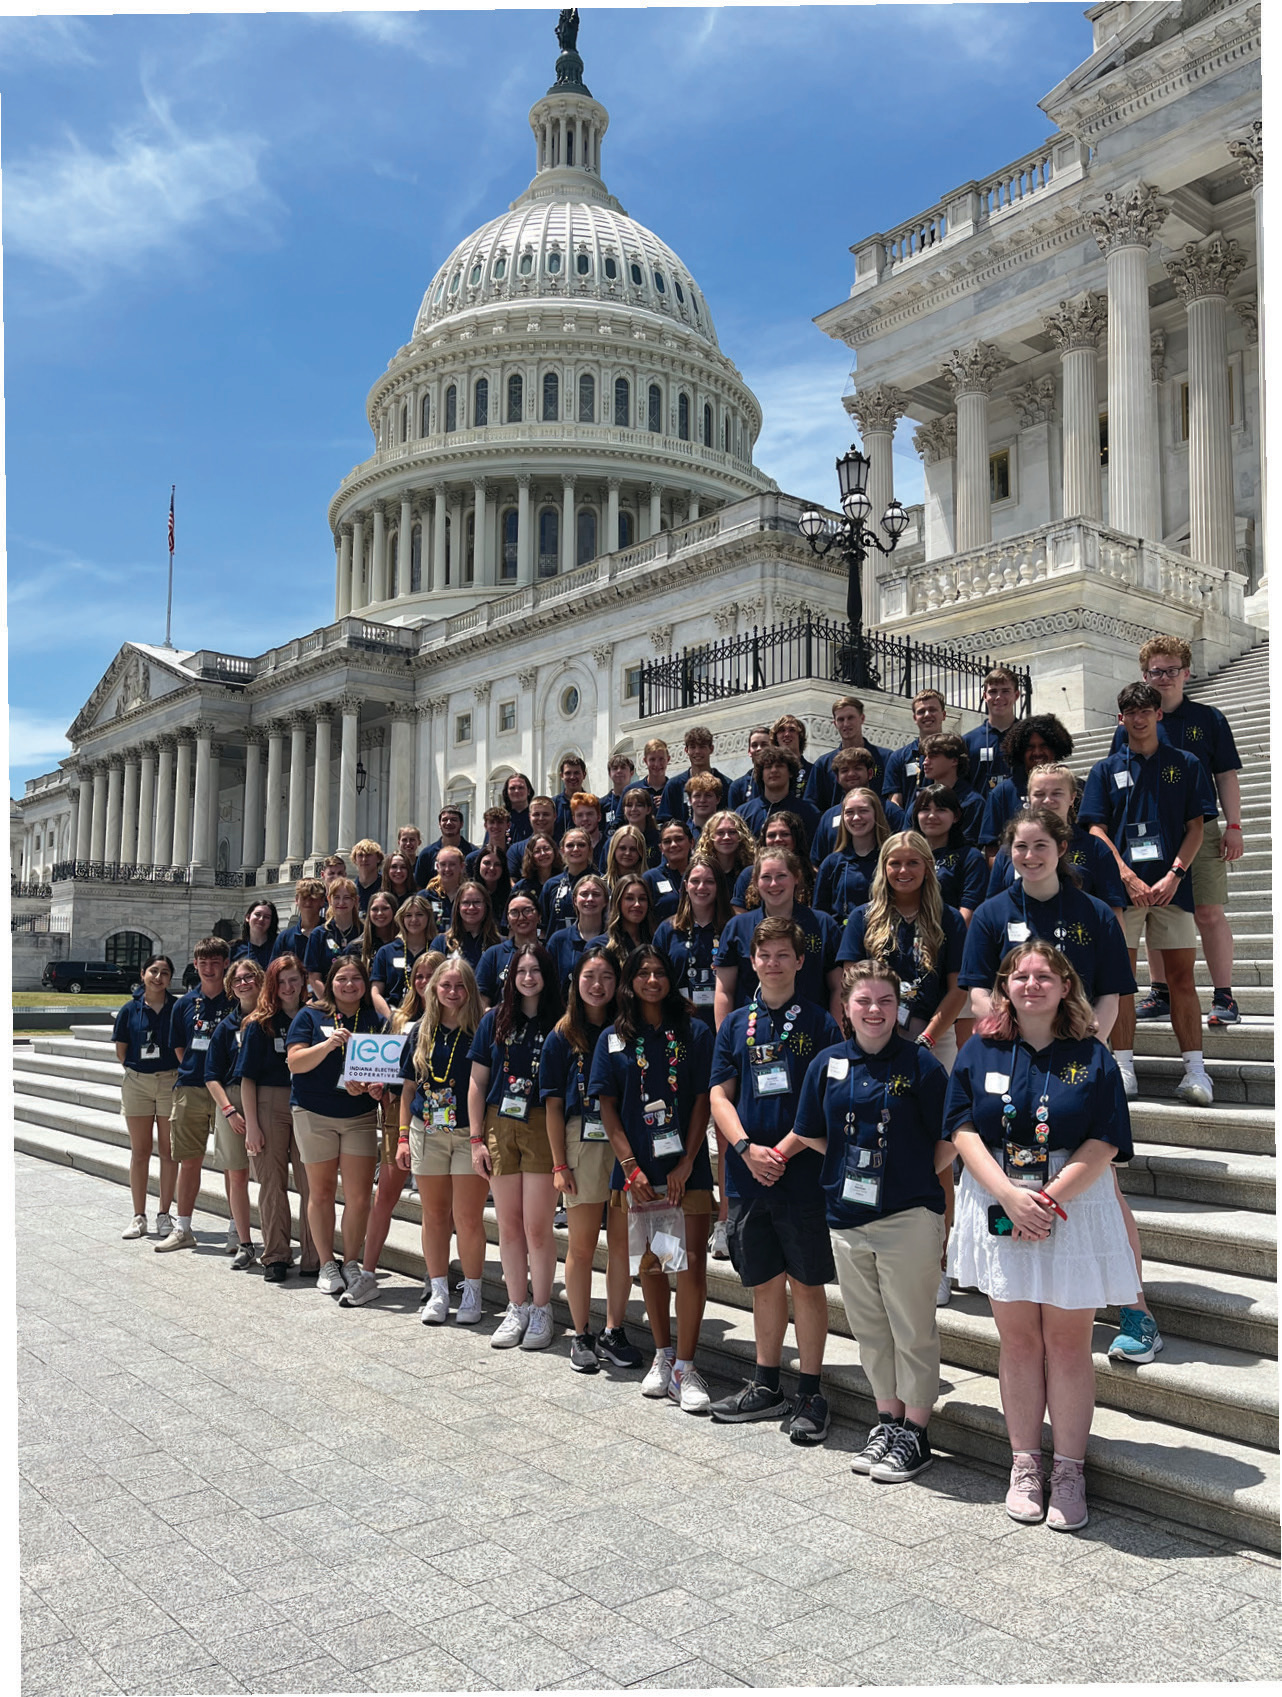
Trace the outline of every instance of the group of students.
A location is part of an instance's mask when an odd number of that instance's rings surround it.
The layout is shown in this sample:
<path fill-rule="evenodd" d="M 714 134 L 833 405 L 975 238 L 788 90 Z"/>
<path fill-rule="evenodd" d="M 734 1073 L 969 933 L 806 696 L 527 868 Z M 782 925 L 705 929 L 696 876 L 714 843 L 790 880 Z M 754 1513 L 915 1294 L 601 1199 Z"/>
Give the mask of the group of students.
<path fill-rule="evenodd" d="M 492 1347 L 548 1348 L 559 1201 L 568 1235 L 564 1277 L 575 1372 L 644 1365 L 624 1326 L 631 1281 L 639 1277 L 655 1351 L 640 1390 L 721 1422 L 777 1419 L 795 1444 L 822 1443 L 830 1424 L 820 1379 L 834 1276 L 877 1404 L 877 1419 L 854 1469 L 884 1482 L 911 1479 L 932 1461 L 927 1426 L 940 1381 L 937 1311 L 955 1282 L 989 1296 L 1001 1340 L 1001 1392 L 1014 1455 L 1007 1512 L 1067 1530 L 1087 1523 L 1083 1466 L 1095 1395 L 1090 1334 L 1097 1307 L 1121 1308 L 1115 1357 L 1147 1362 L 1163 1345 L 1143 1296 L 1138 1233 L 1114 1173 L 1129 1157 L 1135 950 L 1145 929 L 1185 1057 L 1184 1100 L 1210 1102 L 1192 983 L 1193 934 L 1240 843 L 1240 814 L 1213 843 L 1203 825 L 1237 809 L 1237 755 L 1222 715 L 1182 698 L 1191 657 L 1179 638 L 1157 637 L 1140 652 L 1143 680 L 1120 691 L 1118 745 L 1077 790 L 1068 732 L 1050 715 L 1015 720 L 1016 679 L 999 667 L 985 681 L 986 722 L 962 739 L 945 734 L 943 697 L 925 690 L 912 703 L 918 738 L 894 752 L 865 744 L 862 703 L 847 695 L 832 710 L 841 746 L 810 765 L 804 725 L 790 715 L 752 733 L 752 772 L 732 783 L 711 766 L 712 734 L 696 726 L 685 738 L 690 769 L 669 778 L 666 747 L 647 743 L 641 781 L 625 755 L 611 758 L 609 795 L 586 792 L 583 764 L 567 759 L 556 799 L 513 776 L 475 848 L 449 807 L 430 846 L 406 826 L 389 861 L 372 841 L 297 886 L 298 921 L 282 932 L 272 903 L 251 905 L 237 946 L 208 937 L 194 950 L 199 987 L 174 1001 L 169 960 L 155 956 L 115 1026 L 132 1152 L 133 1238 L 143 1237 L 153 1123 L 161 1149 L 159 1253 L 194 1245 L 191 1217 L 210 1134 L 227 1189 L 234 1268 L 253 1264 L 247 1177 L 259 1183 L 265 1277 L 283 1281 L 291 1266 L 289 1168 L 300 1200 L 299 1269 L 348 1307 L 370 1302 L 394 1207 L 412 1176 L 422 1202 L 423 1324 L 448 1322 L 451 1238 L 464 1275 L 454 1323 L 480 1321 L 486 1202 L 493 1197 L 507 1302 Z M 724 1250 L 752 1295 L 757 1364 L 741 1391 L 714 1403 L 696 1365 L 710 1254 Z M 356 1033 L 404 1032 L 399 1088 L 344 1079 L 344 1052 Z M 606 1325 L 592 1332 L 590 1275 L 603 1226 L 606 1234 Z M 792 1400 L 779 1383 L 790 1296 L 801 1376 Z M 1049 1409 L 1055 1446 L 1048 1501 L 1041 1463 L 1041 1422 Z M 1236 1018 L 1229 982 L 1217 981 L 1212 1020 Z"/>

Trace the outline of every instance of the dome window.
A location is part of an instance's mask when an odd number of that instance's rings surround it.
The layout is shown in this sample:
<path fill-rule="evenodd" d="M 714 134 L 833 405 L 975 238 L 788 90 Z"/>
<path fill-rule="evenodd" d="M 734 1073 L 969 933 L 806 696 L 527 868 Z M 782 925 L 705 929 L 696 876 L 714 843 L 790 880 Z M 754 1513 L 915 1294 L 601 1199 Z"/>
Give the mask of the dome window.
<path fill-rule="evenodd" d="M 641 267 L 638 263 L 632 262 L 630 266 L 630 272 L 631 280 L 634 285 L 640 286 L 643 281 L 643 275 Z"/>
<path fill-rule="evenodd" d="M 678 404 L 678 435 L 681 440 L 690 440 L 690 404 L 688 395 L 684 392 L 679 395 Z"/>
<path fill-rule="evenodd" d="M 569 719 L 575 716 L 581 704 L 581 693 L 577 686 L 571 685 L 562 692 L 559 705 L 563 717 Z M 580 515 L 580 525 L 583 518 L 590 515 Z"/>
<path fill-rule="evenodd" d="M 705 404 L 703 411 L 703 444 L 710 449 L 713 445 L 713 412 L 710 404 Z"/>
<path fill-rule="evenodd" d="M 547 256 L 547 269 L 550 275 L 554 275 L 559 274 L 561 270 L 561 253 L 554 251 Z"/>
<path fill-rule="evenodd" d="M 611 281 L 617 280 L 618 276 L 618 268 L 616 260 L 612 257 L 607 256 L 604 261 L 604 272 L 607 279 Z"/>
<path fill-rule="evenodd" d="M 474 411 L 473 422 L 476 427 L 488 426 L 488 381 L 485 377 L 477 378 L 474 388 Z"/>
<path fill-rule="evenodd" d="M 576 564 L 581 566 L 588 563 L 596 557 L 597 549 L 597 516 L 595 511 L 588 507 L 579 511 L 577 517 Z"/>
<path fill-rule="evenodd" d="M 559 417 L 559 383 L 557 373 L 549 371 L 543 376 L 542 407 L 542 419 L 548 422 L 556 422 Z"/>
<path fill-rule="evenodd" d="M 456 271 L 450 283 L 449 291 L 452 297 L 457 293 L 461 279 L 461 271 Z"/>
<path fill-rule="evenodd" d="M 533 267 L 533 255 L 527 252 L 520 257 L 518 269 L 521 276 L 528 276 L 532 273 Z"/>
<path fill-rule="evenodd" d="M 577 273 L 581 276 L 585 276 L 589 274 L 591 269 L 591 263 L 590 256 L 585 253 L 579 253 L 576 259 L 576 267 Z"/>
<path fill-rule="evenodd" d="M 618 377 L 615 382 L 614 391 L 614 426 L 626 428 L 630 425 L 630 388 L 628 380 L 623 377 Z"/>
<path fill-rule="evenodd" d="M 674 280 L 674 286 L 676 295 L 678 302 L 684 304 L 685 298 L 683 290 L 679 280 Z"/>
<path fill-rule="evenodd" d="M 420 433 L 424 438 L 430 434 L 430 428 L 431 406 L 430 395 L 426 394 L 422 398 L 421 413 L 421 423 Z"/>
<path fill-rule="evenodd" d="M 494 263 L 492 275 L 496 281 L 502 280 L 506 277 L 507 263 L 505 257 L 499 257 Z"/>
<path fill-rule="evenodd" d="M 656 289 L 659 294 L 664 294 L 666 291 L 666 284 L 663 275 L 660 271 L 655 270 L 653 274 L 654 282 Z"/>
<path fill-rule="evenodd" d="M 632 545 L 633 538 L 633 519 L 631 513 L 621 510 L 618 516 L 618 548 L 626 548 Z"/>
<path fill-rule="evenodd" d="M 579 380 L 578 399 L 578 422 L 591 424 L 595 422 L 595 379 L 591 373 L 582 373 Z"/>
<path fill-rule="evenodd" d="M 480 283 L 482 274 L 482 266 L 480 262 L 476 262 L 472 267 L 468 277 L 469 286 L 475 286 Z"/>
<path fill-rule="evenodd" d="M 409 429 L 409 410 L 408 403 L 403 403 L 400 410 L 399 427 L 399 438 L 401 443 L 405 443 L 408 439 Z"/>
<path fill-rule="evenodd" d="M 538 521 L 538 577 L 543 578 L 555 576 L 558 570 L 559 510 L 550 506 L 540 510 Z"/>
<path fill-rule="evenodd" d="M 458 423 L 457 414 L 457 389 L 452 383 L 447 389 L 445 399 L 445 423 L 444 428 L 447 433 L 455 431 Z"/>
<path fill-rule="evenodd" d="M 434 304 L 439 304 L 443 298 L 445 287 L 445 281 L 443 277 L 436 288 L 434 299 Z"/>
<path fill-rule="evenodd" d="M 523 380 L 521 375 L 514 373 L 509 376 L 507 390 L 507 422 L 520 424 L 523 416 Z"/>
<path fill-rule="evenodd" d="M 648 392 L 648 428 L 651 432 L 658 433 L 662 432 L 662 397 L 660 389 L 656 384 L 650 384 Z"/>
<path fill-rule="evenodd" d="M 518 554 L 519 516 L 517 508 L 509 508 L 503 514 L 501 527 L 502 543 L 501 576 L 504 580 L 515 581 L 518 574 Z"/>

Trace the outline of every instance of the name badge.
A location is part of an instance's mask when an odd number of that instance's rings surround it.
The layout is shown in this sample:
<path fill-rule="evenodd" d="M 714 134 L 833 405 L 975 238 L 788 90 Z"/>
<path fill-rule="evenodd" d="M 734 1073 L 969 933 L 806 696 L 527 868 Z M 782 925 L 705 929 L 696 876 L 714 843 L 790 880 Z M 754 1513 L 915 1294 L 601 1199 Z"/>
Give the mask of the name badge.
<path fill-rule="evenodd" d="M 286 1052 L 286 1040 L 282 1037 L 276 1037 L 274 1040 L 274 1048 L 276 1053 L 282 1054 Z"/>
<path fill-rule="evenodd" d="M 326 940 L 329 951 L 337 953 L 339 946 L 337 940 L 331 937 L 327 937 Z"/>
<path fill-rule="evenodd" d="M 978 752 L 978 757 L 981 763 L 991 763 L 994 756 L 994 748 L 990 745 L 984 745 Z"/>
<path fill-rule="evenodd" d="M 199 1036 L 194 1037 L 190 1045 L 193 1051 L 201 1052 L 209 1050 L 210 1045 L 210 1040 L 208 1036 Z"/>
<path fill-rule="evenodd" d="M 918 761 L 907 762 L 904 769 L 906 776 L 915 777 L 919 775 L 920 769 Z"/>
<path fill-rule="evenodd" d="M 659 1130 L 653 1138 L 653 1152 L 656 1157 L 663 1158 L 683 1155 L 685 1151 L 681 1135 L 676 1129 Z"/>
<path fill-rule="evenodd" d="M 900 1002 L 897 1012 L 897 1023 L 900 1028 L 906 1027 L 911 1017 L 911 1008 L 907 1002 Z"/>
<path fill-rule="evenodd" d="M 751 1066 L 751 1074 L 755 1097 L 762 1098 L 787 1094 L 791 1088 L 787 1065 L 783 1060 Z"/>
<path fill-rule="evenodd" d="M 400 970 L 404 970 L 406 966 L 406 957 L 402 955 L 393 957 L 392 963 L 393 967 Z"/>
<path fill-rule="evenodd" d="M 1027 941 L 1030 935 L 1030 927 L 1025 921 L 1008 921 L 1006 929 L 1008 942 L 1013 943 L 1021 943 Z"/>
<path fill-rule="evenodd" d="M 831 815 L 828 822 L 829 828 L 835 831 L 841 823 L 841 812 L 838 810 Z"/>
<path fill-rule="evenodd" d="M 864 1172 L 847 1171 L 843 1182 L 842 1197 L 845 1202 L 872 1209 L 880 1209 L 881 1175 Z"/>
<path fill-rule="evenodd" d="M 1004 1164 L 1007 1177 L 1015 1187 L 1037 1191 L 1041 1190 L 1049 1180 L 1049 1151 L 1043 1147 L 1028 1147 L 1007 1142 L 1005 1146 L 1005 1157 Z"/>
<path fill-rule="evenodd" d="M 1146 824 L 1137 822 L 1127 824 L 1125 828 L 1127 841 L 1126 853 L 1133 864 L 1160 860 L 1162 856 L 1160 840 L 1150 835 Z"/>
<path fill-rule="evenodd" d="M 1000 1095 L 1008 1091 L 1010 1082 L 1010 1075 L 997 1072 L 988 1072 L 985 1076 L 984 1088 L 986 1093 Z"/>
<path fill-rule="evenodd" d="M 447 1106 L 432 1108 L 430 1124 L 432 1128 L 449 1128 L 453 1126 L 454 1120 L 454 1110 Z"/>
<path fill-rule="evenodd" d="M 623 1038 L 619 1035 L 615 1033 L 611 1033 L 608 1038 L 607 1043 L 608 1053 L 623 1053 L 625 1049 L 625 1043 Z"/>
<path fill-rule="evenodd" d="M 1119 790 L 1132 787 L 1132 776 L 1128 769 L 1114 773 L 1114 779 L 1115 785 Z"/>
<path fill-rule="evenodd" d="M 660 879 L 656 881 L 656 889 L 661 894 L 668 894 L 672 893 L 672 885 L 670 881 L 666 879 Z"/>
<path fill-rule="evenodd" d="M 140 1058 L 144 1060 L 154 1060 L 159 1058 L 160 1054 L 159 1046 L 154 1043 L 145 1043 L 140 1050 Z"/>
<path fill-rule="evenodd" d="M 587 1115 L 582 1120 L 581 1137 L 582 1141 L 589 1141 L 604 1142 L 608 1140 L 603 1121 L 599 1116 Z"/>
<path fill-rule="evenodd" d="M 529 1109 L 528 1099 L 523 1095 L 515 1093 L 510 1089 L 502 1097 L 499 1110 L 502 1117 L 524 1122 L 528 1119 Z"/>
<path fill-rule="evenodd" d="M 830 1057 L 827 1067 L 827 1077 L 831 1080 L 840 1081 L 846 1079 L 849 1073 L 849 1059 L 842 1057 Z"/>
<path fill-rule="evenodd" d="M 710 1007 L 714 1005 L 715 999 L 715 987 L 700 987 L 693 990 L 691 1000 L 696 1007 Z"/>

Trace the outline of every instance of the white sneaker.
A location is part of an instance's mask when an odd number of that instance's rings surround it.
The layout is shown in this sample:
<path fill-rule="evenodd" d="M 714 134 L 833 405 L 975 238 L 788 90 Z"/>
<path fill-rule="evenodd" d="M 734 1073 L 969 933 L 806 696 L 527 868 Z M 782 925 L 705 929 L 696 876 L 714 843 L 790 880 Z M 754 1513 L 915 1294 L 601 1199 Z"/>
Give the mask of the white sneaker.
<path fill-rule="evenodd" d="M 712 1258 L 718 1260 L 729 1260 L 729 1252 L 727 1238 L 727 1221 L 719 1219 L 715 1222 L 709 1243 L 709 1247 Z"/>
<path fill-rule="evenodd" d="M 130 1226 L 121 1234 L 122 1240 L 136 1240 L 147 1236 L 147 1218 L 144 1214 L 134 1216 Z"/>
<path fill-rule="evenodd" d="M 951 1301 L 951 1289 L 947 1272 L 941 1272 L 935 1300 L 936 1307 L 946 1306 Z"/>
<path fill-rule="evenodd" d="M 547 1349 L 553 1341 L 553 1327 L 550 1303 L 546 1305 L 530 1305 L 528 1325 L 519 1346 L 522 1350 L 529 1351 Z"/>
<path fill-rule="evenodd" d="M 234 1255 L 239 1247 L 239 1234 L 235 1222 L 228 1224 L 225 1246 L 225 1254 Z"/>
<path fill-rule="evenodd" d="M 156 1222 L 156 1234 L 158 1238 L 162 1239 L 170 1235 L 174 1228 L 174 1218 L 170 1212 L 162 1212 L 157 1215 Z"/>
<path fill-rule="evenodd" d="M 711 1407 L 711 1399 L 705 1383 L 696 1368 L 692 1366 L 679 1373 L 674 1369 L 671 1374 L 666 1397 L 677 1403 L 683 1412 L 695 1414 L 707 1414 Z"/>
<path fill-rule="evenodd" d="M 518 1305 L 510 1301 L 505 1314 L 491 1339 L 491 1347 L 499 1349 L 513 1348 L 519 1345 L 524 1337 L 530 1321 L 531 1309 L 529 1304 Z"/>
<path fill-rule="evenodd" d="M 1202 1107 L 1211 1106 L 1213 1101 L 1213 1087 L 1211 1079 L 1204 1068 L 1198 1069 L 1188 1067 L 1175 1092 L 1177 1099 L 1187 1104 Z"/>
<path fill-rule="evenodd" d="M 1118 1060 L 1118 1068 L 1122 1079 L 1125 1097 L 1129 1100 L 1137 1099 L 1139 1093 L 1137 1076 L 1133 1065 Z"/>
<path fill-rule="evenodd" d="M 324 1263 L 318 1275 L 316 1288 L 320 1293 L 333 1295 L 343 1292 L 346 1286 L 341 1267 L 336 1260 L 330 1259 Z"/>
<path fill-rule="evenodd" d="M 380 1293 L 376 1274 L 361 1268 L 355 1277 L 348 1280 L 346 1289 L 340 1297 L 340 1305 L 351 1307 L 364 1305 L 376 1299 Z M 346 1279 L 346 1268 L 343 1275 Z"/>
<path fill-rule="evenodd" d="M 420 1313 L 421 1321 L 424 1325 L 438 1326 L 446 1324 L 449 1314 L 449 1293 L 448 1287 L 431 1292 Z"/>
<path fill-rule="evenodd" d="M 641 1395 L 651 1398 L 662 1398 L 667 1395 L 674 1368 L 674 1357 L 663 1350 L 658 1350 L 648 1371 L 641 1384 Z"/>
<path fill-rule="evenodd" d="M 462 1297 L 455 1315 L 456 1324 L 465 1325 L 473 1325 L 479 1323 L 483 1316 L 481 1289 L 479 1280 L 471 1287 L 465 1280 L 462 1287 Z"/>
<path fill-rule="evenodd" d="M 196 1248 L 197 1241 L 193 1233 L 189 1230 L 182 1230 L 176 1223 L 171 1232 L 161 1241 L 154 1245 L 154 1253 L 169 1252 L 187 1248 Z"/>

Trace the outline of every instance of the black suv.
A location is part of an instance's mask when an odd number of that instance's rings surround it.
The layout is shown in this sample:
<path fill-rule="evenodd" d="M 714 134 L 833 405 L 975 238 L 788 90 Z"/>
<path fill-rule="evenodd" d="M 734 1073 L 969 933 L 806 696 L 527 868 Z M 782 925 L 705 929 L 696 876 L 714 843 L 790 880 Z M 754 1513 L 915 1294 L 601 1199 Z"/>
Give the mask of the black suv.
<path fill-rule="evenodd" d="M 141 978 L 137 969 L 113 964 L 104 960 L 52 961 L 42 970 L 41 987 L 63 993 L 78 994 L 84 991 L 129 991 Z"/>

